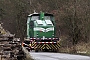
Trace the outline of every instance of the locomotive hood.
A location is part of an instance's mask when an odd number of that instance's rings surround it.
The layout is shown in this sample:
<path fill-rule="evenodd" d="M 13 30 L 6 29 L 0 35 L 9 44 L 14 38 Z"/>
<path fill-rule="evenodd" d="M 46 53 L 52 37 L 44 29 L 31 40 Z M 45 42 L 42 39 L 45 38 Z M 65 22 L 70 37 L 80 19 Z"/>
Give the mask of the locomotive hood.
<path fill-rule="evenodd" d="M 27 36 L 30 37 L 34 37 L 39 38 L 46 37 L 44 38 L 54 37 L 55 35 L 54 36 L 55 32 L 54 28 L 55 28 L 54 18 L 52 14 L 45 13 L 41 12 L 42 13 L 37 14 L 39 13 L 30 14 L 28 17 L 27 24 Z"/>

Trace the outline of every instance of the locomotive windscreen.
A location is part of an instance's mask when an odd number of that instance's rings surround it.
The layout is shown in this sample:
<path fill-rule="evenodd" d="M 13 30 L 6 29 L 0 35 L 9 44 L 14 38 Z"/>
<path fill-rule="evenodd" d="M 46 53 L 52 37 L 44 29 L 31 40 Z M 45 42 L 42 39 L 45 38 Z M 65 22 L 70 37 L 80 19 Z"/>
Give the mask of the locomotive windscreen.
<path fill-rule="evenodd" d="M 31 20 L 39 20 L 39 16 L 33 16 L 32 15 Z"/>

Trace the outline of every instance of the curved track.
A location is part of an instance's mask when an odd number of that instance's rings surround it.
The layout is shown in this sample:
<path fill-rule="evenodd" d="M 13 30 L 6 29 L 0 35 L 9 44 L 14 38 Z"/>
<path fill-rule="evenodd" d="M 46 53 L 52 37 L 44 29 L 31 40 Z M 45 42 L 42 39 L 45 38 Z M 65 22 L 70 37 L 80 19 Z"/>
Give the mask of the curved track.
<path fill-rule="evenodd" d="M 30 52 L 30 54 L 34 60 L 90 60 L 90 57 L 88 56 L 75 55 L 68 54 L 58 53 L 54 53 L 42 52 L 36 52 L 38 53 L 34 52 Z"/>

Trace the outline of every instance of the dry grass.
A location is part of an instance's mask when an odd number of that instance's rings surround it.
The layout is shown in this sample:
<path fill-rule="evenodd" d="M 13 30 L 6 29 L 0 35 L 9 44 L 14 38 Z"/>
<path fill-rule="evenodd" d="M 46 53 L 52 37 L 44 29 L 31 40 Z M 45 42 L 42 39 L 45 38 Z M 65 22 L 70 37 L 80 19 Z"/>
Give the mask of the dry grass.
<path fill-rule="evenodd" d="M 26 56 L 25 60 L 35 60 L 28 54 L 26 54 Z"/>
<path fill-rule="evenodd" d="M 75 46 L 75 47 L 77 51 L 86 51 L 87 53 L 87 47 L 88 47 L 86 43 L 80 43 Z"/>
<path fill-rule="evenodd" d="M 34 60 L 30 55 L 30 53 L 24 48 L 23 47 L 24 53 L 25 51 L 26 56 L 25 60 Z"/>
<path fill-rule="evenodd" d="M 90 42 L 88 43 L 84 43 L 82 42 L 76 45 L 76 50 L 78 54 L 81 54 L 90 55 Z"/>
<path fill-rule="evenodd" d="M 78 43 L 78 44 L 74 46 L 70 46 L 70 48 L 68 45 L 60 48 L 59 51 L 59 52 L 66 53 L 77 54 L 86 55 L 90 55 L 90 43 L 87 43 L 82 42 Z"/>

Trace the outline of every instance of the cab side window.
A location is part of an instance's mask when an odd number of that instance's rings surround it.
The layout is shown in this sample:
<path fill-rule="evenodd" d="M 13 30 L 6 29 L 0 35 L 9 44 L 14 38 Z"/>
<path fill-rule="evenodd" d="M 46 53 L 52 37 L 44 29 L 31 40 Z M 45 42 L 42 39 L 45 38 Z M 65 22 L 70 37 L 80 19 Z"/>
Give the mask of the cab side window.
<path fill-rule="evenodd" d="M 30 21 L 30 28 L 33 28 L 34 26 L 34 21 Z"/>

